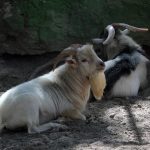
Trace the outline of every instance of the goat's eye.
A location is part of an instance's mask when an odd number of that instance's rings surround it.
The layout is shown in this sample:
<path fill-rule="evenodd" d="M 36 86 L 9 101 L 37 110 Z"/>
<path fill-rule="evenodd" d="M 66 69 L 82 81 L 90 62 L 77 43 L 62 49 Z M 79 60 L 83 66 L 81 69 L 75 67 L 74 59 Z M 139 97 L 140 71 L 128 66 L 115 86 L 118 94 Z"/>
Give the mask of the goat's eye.
<path fill-rule="evenodd" d="M 88 60 L 87 59 L 83 59 L 80 61 L 84 62 L 88 62 Z"/>

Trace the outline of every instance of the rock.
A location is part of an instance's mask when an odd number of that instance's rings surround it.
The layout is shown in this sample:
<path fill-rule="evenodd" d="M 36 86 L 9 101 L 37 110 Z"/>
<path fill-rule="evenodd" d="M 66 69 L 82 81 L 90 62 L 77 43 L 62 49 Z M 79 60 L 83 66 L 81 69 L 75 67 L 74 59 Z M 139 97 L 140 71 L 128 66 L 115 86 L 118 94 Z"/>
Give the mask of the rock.
<path fill-rule="evenodd" d="M 20 1 L 14 0 L 12 4 L 11 0 L 5 1 L 0 1 L 0 32 L 4 37 L 0 45 L 0 54 L 4 53 L 25 55 L 26 54 L 41 54 L 46 52 L 55 51 L 59 51 L 66 47 L 72 43 L 84 43 L 90 41 L 90 38 L 97 37 L 105 26 L 111 23 L 116 22 L 124 22 L 133 25 L 141 27 L 149 27 L 150 25 L 149 13 L 150 1 L 148 0 L 140 1 L 142 0 L 122 0 L 118 1 L 106 0 L 108 1 L 100 0 L 95 0 L 94 2 L 90 0 L 80 0 L 76 1 L 62 0 L 61 1 L 57 0 L 52 1 L 48 0 L 40 0 Z M 150 45 L 150 32 L 146 33 L 132 33 L 133 37 L 139 42 L 144 45 Z M 1 42 L 1 36 L 0 39 Z"/>

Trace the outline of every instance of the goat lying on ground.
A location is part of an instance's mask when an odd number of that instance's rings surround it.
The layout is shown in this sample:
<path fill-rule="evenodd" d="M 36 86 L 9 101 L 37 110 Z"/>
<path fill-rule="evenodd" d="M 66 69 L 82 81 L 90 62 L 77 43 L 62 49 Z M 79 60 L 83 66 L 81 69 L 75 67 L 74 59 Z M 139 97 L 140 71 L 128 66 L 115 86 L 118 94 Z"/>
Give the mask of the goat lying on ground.
<path fill-rule="evenodd" d="M 24 83 L 12 88 L 4 93 L 0 98 L 0 132 L 5 127 L 9 129 L 14 129 L 18 127 L 26 126 L 29 133 L 41 132 L 49 129 L 53 127 L 64 127 L 63 125 L 56 123 L 49 122 L 54 118 L 58 116 L 63 116 L 72 118 L 85 120 L 86 118 L 82 113 L 83 109 L 84 110 L 90 95 L 90 82 L 89 80 L 90 76 L 97 72 L 104 70 L 104 64 L 100 58 L 96 54 L 93 49 L 92 45 L 88 45 L 80 46 L 82 45 L 77 45 L 65 49 L 54 59 L 55 63 L 54 67 L 63 58 L 67 57 L 66 63 L 60 66 L 53 71 L 49 73 Z"/>
<path fill-rule="evenodd" d="M 149 61 L 145 55 L 143 50 L 140 45 L 135 42 L 132 38 L 127 35 L 130 31 L 139 32 L 137 31 L 143 32 L 148 31 L 148 29 L 142 28 L 137 28 L 126 24 L 120 23 L 115 23 L 107 26 L 102 34 L 100 38 L 94 39 L 92 41 L 97 44 L 100 44 L 105 52 L 109 60 L 105 62 L 105 73 L 107 85 L 105 90 L 105 94 L 111 96 L 137 96 L 139 89 L 144 87 L 146 85 L 147 79 L 147 70 L 146 65 Z M 119 30 L 118 27 L 122 27 L 126 29 L 123 31 Z"/>

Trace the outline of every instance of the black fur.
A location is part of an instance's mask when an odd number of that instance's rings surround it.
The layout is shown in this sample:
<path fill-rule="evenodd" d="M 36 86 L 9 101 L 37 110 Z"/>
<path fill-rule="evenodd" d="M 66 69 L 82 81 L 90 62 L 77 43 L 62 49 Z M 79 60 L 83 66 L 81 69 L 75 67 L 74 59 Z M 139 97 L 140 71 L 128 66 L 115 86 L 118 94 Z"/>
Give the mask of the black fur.
<path fill-rule="evenodd" d="M 136 51 L 142 55 L 146 57 L 147 57 L 145 53 L 142 49 L 138 49 L 134 47 L 132 47 L 126 46 L 125 48 L 112 58 L 113 59 L 115 59 L 117 57 L 123 55 L 121 54 L 126 54 L 130 55 L 134 53 L 132 52 L 136 52 Z"/>
<path fill-rule="evenodd" d="M 133 46 L 129 46 L 128 44 L 126 45 L 122 45 L 126 48 L 124 48 L 116 55 L 112 58 L 112 60 L 118 58 L 116 57 L 121 57 L 121 59 L 116 62 L 114 66 L 111 67 L 105 71 L 106 80 L 107 84 L 105 89 L 105 93 L 107 93 L 107 94 L 111 92 L 111 90 L 116 82 L 123 76 L 127 76 L 131 74 L 131 72 L 135 70 L 137 66 L 140 62 L 138 55 L 134 55 L 137 54 L 142 55 L 148 58 L 145 53 L 142 49 L 142 48 L 134 46 L 134 43 Z M 118 36 L 122 34 L 119 29 L 115 29 L 115 35 L 114 40 L 118 41 L 118 45 L 120 44 L 118 40 Z M 108 32 L 105 30 L 100 34 L 100 38 L 106 39 L 108 36 Z M 103 46 L 102 48 L 104 51 L 105 47 L 105 46 Z"/>
<path fill-rule="evenodd" d="M 134 58 L 134 54 L 136 53 L 140 53 L 135 49 L 130 50 L 132 49 L 127 47 L 126 48 L 114 57 L 114 59 L 118 57 L 121 57 L 121 60 L 117 61 L 115 65 L 114 66 L 109 68 L 109 69 L 105 71 L 106 81 L 107 81 L 107 85 L 105 89 L 105 90 L 107 93 L 110 92 L 114 85 L 120 78 L 120 77 L 129 75 L 132 72 L 130 71 L 134 71 L 139 62 L 135 56 Z"/>

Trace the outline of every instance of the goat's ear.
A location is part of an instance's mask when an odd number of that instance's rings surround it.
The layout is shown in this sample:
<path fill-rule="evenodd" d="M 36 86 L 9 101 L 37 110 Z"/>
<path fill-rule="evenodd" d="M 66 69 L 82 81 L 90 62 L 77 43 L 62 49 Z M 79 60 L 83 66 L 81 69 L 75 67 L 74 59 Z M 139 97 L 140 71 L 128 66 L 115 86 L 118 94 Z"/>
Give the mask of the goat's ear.
<path fill-rule="evenodd" d="M 77 66 L 77 62 L 75 58 L 69 57 L 66 59 L 66 63 L 68 63 L 71 67 L 76 68 Z"/>
<path fill-rule="evenodd" d="M 128 34 L 130 33 L 130 30 L 126 29 L 120 32 L 122 32 L 122 33 L 127 35 Z"/>

